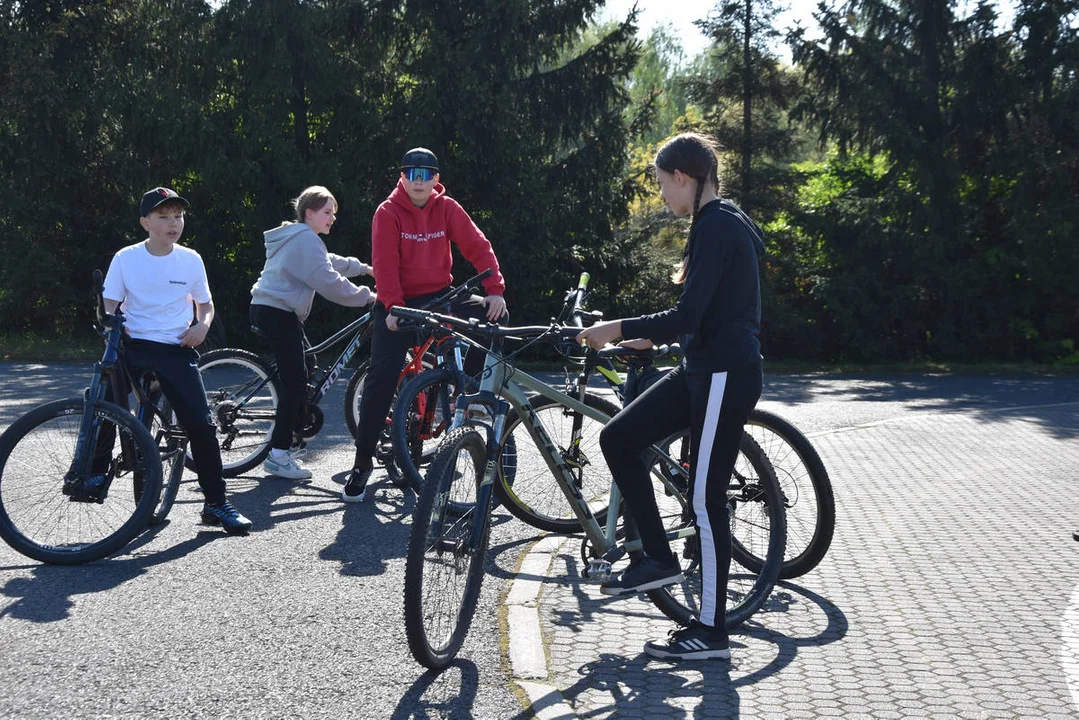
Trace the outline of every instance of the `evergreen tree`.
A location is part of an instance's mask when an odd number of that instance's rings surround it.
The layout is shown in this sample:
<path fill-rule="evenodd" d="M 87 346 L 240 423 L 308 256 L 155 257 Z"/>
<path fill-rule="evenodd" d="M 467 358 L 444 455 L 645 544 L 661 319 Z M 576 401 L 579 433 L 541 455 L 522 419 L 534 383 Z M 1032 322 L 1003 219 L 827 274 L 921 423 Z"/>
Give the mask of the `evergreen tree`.
<path fill-rule="evenodd" d="M 699 60 L 686 82 L 689 97 L 705 111 L 706 127 L 731 153 L 731 175 L 726 188 L 746 210 L 761 208 L 769 217 L 781 202 L 779 196 L 788 179 L 784 167 L 796 145 L 797 131 L 787 122 L 786 111 L 795 96 L 797 81 L 795 75 L 785 70 L 773 48 L 779 34 L 775 27 L 775 18 L 783 8 L 772 0 L 722 0 L 708 17 L 696 22 L 713 41 L 705 56 Z"/>
<path fill-rule="evenodd" d="M 492 241 L 507 278 L 510 312 L 520 319 L 541 320 L 550 315 L 582 269 L 604 278 L 594 262 L 612 238 L 612 223 L 623 217 L 631 188 L 624 179 L 628 131 L 621 116 L 628 100 L 626 82 L 637 60 L 639 47 L 629 20 L 580 53 L 569 53 L 601 3 L 597 0 L 420 0 L 406 4 L 391 68 L 409 96 L 389 110 L 388 125 L 398 129 L 384 152 L 386 192 L 391 187 L 400 153 L 411 145 L 426 145 L 437 152 L 446 188 L 464 205 Z"/>
<path fill-rule="evenodd" d="M 178 181 L 194 153 L 200 98 L 195 87 L 204 68 L 198 49 L 204 46 L 209 10 L 202 0 L 172 0 L 166 3 L 143 0 L 84 2 L 60 0 L 48 2 L 0 2 L 0 256 L 0 329 L 62 334 L 88 331 L 90 270 L 106 267 L 116 249 L 140 238 L 136 207 L 139 195 L 150 186 Z"/>

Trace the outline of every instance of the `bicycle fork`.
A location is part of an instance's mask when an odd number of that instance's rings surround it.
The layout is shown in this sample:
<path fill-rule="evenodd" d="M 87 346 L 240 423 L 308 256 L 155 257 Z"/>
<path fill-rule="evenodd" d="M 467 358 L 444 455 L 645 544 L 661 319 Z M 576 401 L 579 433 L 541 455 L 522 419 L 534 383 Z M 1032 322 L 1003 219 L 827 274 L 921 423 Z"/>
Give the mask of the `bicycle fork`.
<path fill-rule="evenodd" d="M 95 364 L 95 369 L 91 384 L 84 392 L 84 403 L 73 461 L 63 480 L 62 493 L 72 502 L 103 503 L 107 496 L 115 470 L 114 462 L 100 474 L 92 474 L 94 456 L 100 436 L 103 419 L 96 415 L 95 409 L 103 394 L 99 389 L 96 397 L 91 397 L 91 388 L 99 388 L 103 371 L 102 363 Z"/>
<path fill-rule="evenodd" d="M 462 507 L 460 517 L 454 517 L 454 506 L 464 504 L 455 503 L 449 496 L 448 488 L 436 497 L 428 544 L 440 552 L 452 553 L 455 558 L 473 556 L 481 546 L 487 529 L 500 456 L 500 440 L 509 404 L 502 400 L 497 400 L 493 426 L 477 425 L 487 430 L 483 477 L 477 489 L 476 500 L 471 507 L 471 518 L 467 508 Z M 469 530 L 466 534 L 453 532 L 464 527 L 465 522 Z M 458 407 L 458 414 L 462 414 L 467 402 Z M 446 470 L 452 474 L 455 470 L 451 467 Z M 457 572 L 462 572 L 464 568 L 457 566 Z"/>

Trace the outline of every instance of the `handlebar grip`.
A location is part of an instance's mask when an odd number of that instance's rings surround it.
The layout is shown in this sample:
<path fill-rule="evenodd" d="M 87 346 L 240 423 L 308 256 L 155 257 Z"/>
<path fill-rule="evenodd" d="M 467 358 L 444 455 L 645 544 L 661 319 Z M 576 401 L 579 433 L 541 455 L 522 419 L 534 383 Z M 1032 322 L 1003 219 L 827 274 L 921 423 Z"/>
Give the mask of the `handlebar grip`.
<path fill-rule="evenodd" d="M 390 314 L 396 317 L 406 319 L 420 323 L 437 323 L 427 311 L 410 308 L 402 306 L 395 306 L 390 309 Z"/>
<path fill-rule="evenodd" d="M 590 279 L 590 273 L 586 272 L 582 272 L 579 279 L 578 289 L 582 290 L 587 289 Z"/>
<path fill-rule="evenodd" d="M 640 350 L 619 346 L 608 346 L 597 351 L 599 356 L 605 358 L 612 358 L 624 361 L 636 359 L 651 359 L 664 357 L 672 353 L 672 349 L 677 349 L 678 345 L 668 345 L 664 344 L 647 349 Z"/>
<path fill-rule="evenodd" d="M 488 269 L 477 275 L 475 279 L 478 282 L 486 279 L 492 275 L 494 271 L 493 268 L 488 268 Z"/>
<path fill-rule="evenodd" d="M 95 309 L 95 316 L 99 322 L 103 323 L 107 315 L 104 304 L 103 295 L 103 274 L 99 269 L 95 269 L 92 274 L 93 284 L 93 298 Z"/>

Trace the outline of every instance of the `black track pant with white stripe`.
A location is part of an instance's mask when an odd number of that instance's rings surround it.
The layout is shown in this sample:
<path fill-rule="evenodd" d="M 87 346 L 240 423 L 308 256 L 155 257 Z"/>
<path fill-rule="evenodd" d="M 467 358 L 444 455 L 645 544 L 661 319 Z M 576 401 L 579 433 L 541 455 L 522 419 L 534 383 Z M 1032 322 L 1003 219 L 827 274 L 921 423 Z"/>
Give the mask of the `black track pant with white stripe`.
<path fill-rule="evenodd" d="M 676 432 L 691 428 L 691 463 L 690 492 L 694 517 L 701 540 L 702 594 L 699 622 L 710 627 L 723 626 L 731 551 L 731 543 L 726 494 L 736 459 L 746 419 L 760 397 L 762 386 L 762 366 L 758 363 L 738 369 L 714 373 L 688 372 L 683 365 L 675 369 L 623 409 L 601 432 L 600 441 L 604 456 L 624 497 L 627 510 L 637 525 L 646 555 L 665 562 L 674 559 L 664 532 L 650 478 L 643 456 L 644 449 Z"/>

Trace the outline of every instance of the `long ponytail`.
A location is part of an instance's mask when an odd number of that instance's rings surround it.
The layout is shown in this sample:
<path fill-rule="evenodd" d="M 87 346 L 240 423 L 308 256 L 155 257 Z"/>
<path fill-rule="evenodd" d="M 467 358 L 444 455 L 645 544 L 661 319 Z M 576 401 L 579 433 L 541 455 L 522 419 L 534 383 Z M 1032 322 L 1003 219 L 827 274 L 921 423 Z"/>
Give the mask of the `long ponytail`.
<path fill-rule="evenodd" d="M 668 173 L 679 171 L 697 181 L 689 238 L 685 247 L 681 263 L 675 267 L 672 277 L 673 282 L 680 284 L 684 283 L 688 272 L 688 261 L 694 229 L 698 220 L 700 208 L 700 201 L 706 183 L 711 183 L 716 195 L 721 197 L 722 191 L 718 175 L 718 162 L 717 145 L 713 139 L 697 133 L 683 133 L 668 140 L 657 153 L 653 165 Z"/>

